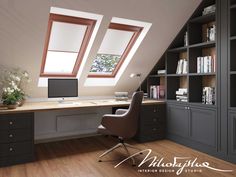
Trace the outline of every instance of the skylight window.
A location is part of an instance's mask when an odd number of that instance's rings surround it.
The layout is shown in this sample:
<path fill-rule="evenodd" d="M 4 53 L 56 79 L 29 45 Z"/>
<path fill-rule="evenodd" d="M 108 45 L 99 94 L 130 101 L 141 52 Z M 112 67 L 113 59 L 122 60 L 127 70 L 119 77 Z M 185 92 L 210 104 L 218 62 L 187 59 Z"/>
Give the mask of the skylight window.
<path fill-rule="evenodd" d="M 94 27 L 97 21 L 89 19 L 55 14 L 50 14 L 45 46 L 42 63 L 40 77 L 76 77 L 81 63 L 85 52 L 93 31 Z"/>
<path fill-rule="evenodd" d="M 89 76 L 87 77 L 115 77 L 118 71 L 135 43 L 143 28 L 141 27 L 126 25 L 115 23 L 111 23 L 105 35 L 101 45 L 91 67 Z"/>

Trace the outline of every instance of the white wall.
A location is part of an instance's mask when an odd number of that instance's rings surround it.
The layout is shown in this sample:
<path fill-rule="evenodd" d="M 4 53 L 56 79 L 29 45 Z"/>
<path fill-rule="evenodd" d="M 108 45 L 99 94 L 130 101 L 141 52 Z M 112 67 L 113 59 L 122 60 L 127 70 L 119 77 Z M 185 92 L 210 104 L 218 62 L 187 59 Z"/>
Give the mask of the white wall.
<path fill-rule="evenodd" d="M 198 5 L 201 0 L 0 0 L 0 6 L 0 65 L 15 67 L 19 67 L 27 70 L 32 78 L 32 82 L 28 90 L 28 94 L 35 98 L 38 97 L 47 97 L 47 88 L 38 88 L 38 79 L 41 63 L 48 20 L 50 8 L 52 6 L 100 14 L 105 16 L 104 17 L 100 27 L 85 67 L 79 82 L 79 96 L 94 95 L 112 95 L 116 91 L 134 91 L 138 86 L 138 80 L 129 78 L 130 73 L 143 73 L 143 78 L 147 75 L 174 38 L 179 31 Z M 152 27 L 138 49 L 129 65 L 115 87 L 83 87 L 93 59 L 99 48 L 107 28 L 112 17 L 117 17 L 143 21 L 152 23 Z"/>

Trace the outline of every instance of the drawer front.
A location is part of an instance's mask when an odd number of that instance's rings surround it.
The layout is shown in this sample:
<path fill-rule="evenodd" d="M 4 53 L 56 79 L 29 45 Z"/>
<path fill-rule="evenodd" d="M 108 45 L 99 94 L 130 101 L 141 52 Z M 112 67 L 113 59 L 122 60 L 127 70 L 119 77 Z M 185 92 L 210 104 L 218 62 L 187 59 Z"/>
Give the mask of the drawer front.
<path fill-rule="evenodd" d="M 0 157 L 4 157 L 8 156 L 9 148 L 9 144 L 0 144 Z"/>
<path fill-rule="evenodd" d="M 11 143 L 10 145 L 9 150 L 9 155 L 11 156 L 23 154 L 29 154 L 33 153 L 33 142 L 31 141 L 28 142 L 15 143 Z"/>
<path fill-rule="evenodd" d="M 6 144 L 0 144 L 0 157 L 15 156 L 15 155 L 28 154 L 32 154 L 33 152 L 33 142 L 31 141 L 27 141 L 29 142 L 22 142 Z"/>
<path fill-rule="evenodd" d="M 157 135 L 161 135 L 164 134 L 164 130 L 165 130 L 163 126 L 161 125 L 155 125 L 154 124 L 150 125 L 142 126 L 140 129 L 140 133 L 143 135 L 155 135 L 153 134 Z"/>
<path fill-rule="evenodd" d="M 152 123 L 158 123 L 163 122 L 165 121 L 166 113 L 165 105 L 150 105 L 148 106 L 143 106 L 141 111 L 140 120 L 141 124 Z"/>
<path fill-rule="evenodd" d="M 21 129 L 30 128 L 32 126 L 33 118 L 33 113 L 22 113 L 20 114 L 12 114 L 4 115 L 0 115 L 0 130 L 17 129 Z"/>
<path fill-rule="evenodd" d="M 24 141 L 31 140 L 33 138 L 33 134 L 31 129 L 15 129 L 17 130 L 1 131 L 0 132 L 0 143 L 7 143 L 20 141 Z"/>

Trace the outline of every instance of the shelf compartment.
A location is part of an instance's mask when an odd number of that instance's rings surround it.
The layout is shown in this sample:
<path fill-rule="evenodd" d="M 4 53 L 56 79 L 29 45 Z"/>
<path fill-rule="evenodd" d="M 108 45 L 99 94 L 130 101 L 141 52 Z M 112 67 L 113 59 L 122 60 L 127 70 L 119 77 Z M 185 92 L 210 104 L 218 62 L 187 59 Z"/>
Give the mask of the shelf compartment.
<path fill-rule="evenodd" d="M 192 103 L 197 103 L 202 104 L 202 100 L 203 90 L 204 87 L 215 87 L 216 89 L 216 77 L 214 76 L 189 76 L 189 102 Z"/>
<path fill-rule="evenodd" d="M 208 14 L 197 17 L 190 20 L 190 23 L 201 23 L 199 24 L 207 23 L 213 21 L 215 21 L 215 12 Z"/>
<path fill-rule="evenodd" d="M 236 5 L 236 0 L 230 0 L 230 3 L 231 7 Z"/>
<path fill-rule="evenodd" d="M 229 96 L 230 100 L 230 107 L 236 107 L 236 91 L 235 93 L 236 85 L 236 74 L 232 74 L 230 77 L 230 98 Z"/>
<path fill-rule="evenodd" d="M 187 31 L 187 26 L 184 26 L 181 30 L 177 36 L 171 44 L 170 46 L 171 50 L 173 48 L 181 48 L 185 46 L 184 39 L 184 37 Z"/>
<path fill-rule="evenodd" d="M 230 10 L 230 36 L 236 36 L 236 25 L 235 21 L 236 17 L 236 8 L 234 8 Z"/>
<path fill-rule="evenodd" d="M 236 40 L 232 40 L 231 42 L 230 40 L 230 71 L 236 71 Z"/>
<path fill-rule="evenodd" d="M 197 57 L 210 56 L 213 58 L 214 58 L 215 62 L 214 62 L 216 66 L 215 67 L 217 66 L 216 47 L 208 46 L 207 47 L 201 48 L 200 47 L 196 48 L 190 48 L 189 51 L 189 72 L 190 74 L 194 74 L 209 75 L 214 73 L 197 73 Z M 215 69 L 216 71 L 216 68 Z"/>
<path fill-rule="evenodd" d="M 148 77 L 147 82 L 147 88 L 148 92 L 147 90 L 148 96 L 150 99 L 150 86 L 153 85 L 160 85 L 164 87 L 165 87 L 166 83 L 165 85 L 165 77 L 164 76 L 162 77 Z"/>
<path fill-rule="evenodd" d="M 187 59 L 188 61 L 188 57 L 187 50 L 186 51 L 180 52 L 168 52 L 167 55 L 167 74 L 176 74 L 177 67 L 178 65 L 178 61 L 181 59 Z"/>
<path fill-rule="evenodd" d="M 212 21 L 204 24 L 194 23 L 190 23 L 189 26 L 189 43 L 190 47 L 195 47 L 195 45 L 197 46 L 202 45 L 206 45 L 214 43 L 216 41 L 208 41 L 207 36 L 207 28 L 217 24 L 214 22 L 216 21 Z M 196 35 L 197 34 L 199 35 Z"/>
<path fill-rule="evenodd" d="M 194 14 L 192 18 L 194 19 L 202 16 L 202 12 L 204 9 L 205 8 L 209 6 L 213 5 L 217 2 L 214 0 L 206 0 L 202 1 L 196 12 Z"/>
<path fill-rule="evenodd" d="M 157 72 L 159 70 L 165 70 L 166 69 L 165 65 L 166 61 L 166 56 L 164 53 L 162 56 L 155 66 L 149 74 L 152 75 L 158 75 Z"/>
<path fill-rule="evenodd" d="M 232 36 L 231 35 L 230 40 L 236 40 L 236 36 Z"/>
<path fill-rule="evenodd" d="M 176 91 L 180 88 L 188 88 L 188 77 L 186 76 L 181 76 L 177 77 L 167 77 L 167 99 L 170 100 L 176 100 Z"/>
<path fill-rule="evenodd" d="M 230 8 L 232 9 L 236 9 L 236 4 L 233 4 L 233 6 L 232 4 Z"/>

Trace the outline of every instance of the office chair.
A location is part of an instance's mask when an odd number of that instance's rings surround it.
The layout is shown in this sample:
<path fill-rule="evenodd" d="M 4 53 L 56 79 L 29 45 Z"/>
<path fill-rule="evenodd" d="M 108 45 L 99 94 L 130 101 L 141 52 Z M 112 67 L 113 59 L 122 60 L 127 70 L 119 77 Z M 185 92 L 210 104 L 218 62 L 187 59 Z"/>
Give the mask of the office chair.
<path fill-rule="evenodd" d="M 105 152 L 99 156 L 99 162 L 102 162 L 101 158 L 116 149 L 122 146 L 130 157 L 130 154 L 127 147 L 132 148 L 137 150 L 141 150 L 140 149 L 133 146 L 124 142 L 125 139 L 129 139 L 135 136 L 136 133 L 138 128 L 138 121 L 142 102 L 143 96 L 143 92 L 139 91 L 140 92 L 135 92 L 132 97 L 131 103 L 129 107 L 129 109 L 118 109 L 115 114 L 105 114 L 102 119 L 101 125 L 98 128 L 98 133 L 105 135 L 110 135 L 117 136 L 119 140 L 119 143 Z M 131 158 L 133 167 L 135 165 L 135 161 L 134 158 Z"/>

